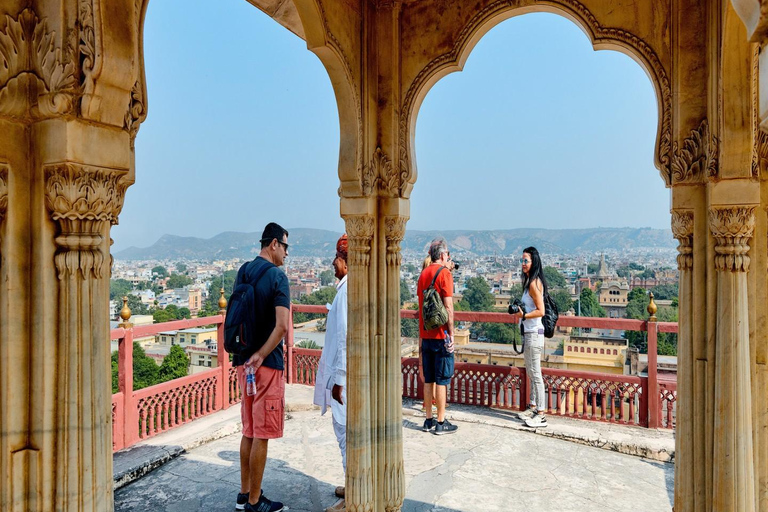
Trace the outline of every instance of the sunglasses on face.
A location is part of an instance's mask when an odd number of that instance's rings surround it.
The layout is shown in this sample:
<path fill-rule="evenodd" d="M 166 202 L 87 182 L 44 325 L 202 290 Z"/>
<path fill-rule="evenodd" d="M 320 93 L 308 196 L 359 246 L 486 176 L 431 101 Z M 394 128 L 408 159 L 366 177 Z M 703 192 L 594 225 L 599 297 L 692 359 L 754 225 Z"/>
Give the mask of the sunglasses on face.
<path fill-rule="evenodd" d="M 278 243 L 282 245 L 286 253 L 287 253 L 289 248 L 289 244 L 278 240 Z"/>
<path fill-rule="evenodd" d="M 521 258 L 520 261 L 521 264 L 530 264 L 531 262 L 531 260 L 523 258 Z"/>

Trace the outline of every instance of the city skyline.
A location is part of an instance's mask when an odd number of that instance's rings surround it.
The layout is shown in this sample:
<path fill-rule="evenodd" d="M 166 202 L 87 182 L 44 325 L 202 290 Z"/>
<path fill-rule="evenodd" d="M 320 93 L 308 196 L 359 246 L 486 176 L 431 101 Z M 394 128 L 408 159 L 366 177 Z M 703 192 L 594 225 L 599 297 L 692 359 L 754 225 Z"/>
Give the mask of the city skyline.
<path fill-rule="evenodd" d="M 471 53 L 463 72 L 444 77 L 428 94 L 419 112 L 414 146 L 418 177 L 411 199 L 411 218 L 407 227 L 414 230 L 623 227 L 669 228 L 668 193 L 652 162 L 658 117 L 653 87 L 639 64 L 615 51 L 594 52 L 588 39 L 573 22 L 552 14 L 528 14 L 504 22 L 487 34 Z M 339 128 L 333 91 L 325 70 L 303 41 L 248 4 L 232 0 L 222 1 L 220 10 L 202 15 L 202 10 L 182 8 L 179 0 L 150 4 L 145 25 L 145 40 L 149 115 L 136 140 L 136 183 L 129 188 L 119 226 L 113 229 L 114 251 L 151 245 L 164 234 L 209 238 L 223 231 L 256 232 L 272 219 L 288 226 L 344 231 L 337 193 Z M 226 21 L 233 29 L 215 36 L 204 29 L 206 25 Z M 228 91 L 210 100 L 207 90 Z M 173 31 L 167 31 L 171 19 L 176 19 Z"/>

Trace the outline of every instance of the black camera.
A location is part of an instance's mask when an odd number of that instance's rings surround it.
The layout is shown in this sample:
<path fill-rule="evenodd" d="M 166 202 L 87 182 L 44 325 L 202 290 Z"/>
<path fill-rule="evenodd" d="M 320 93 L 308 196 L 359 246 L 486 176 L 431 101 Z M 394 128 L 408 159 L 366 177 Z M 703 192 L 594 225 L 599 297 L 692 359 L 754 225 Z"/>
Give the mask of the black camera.
<path fill-rule="evenodd" d="M 509 305 L 508 312 L 510 314 L 516 314 L 522 312 L 523 314 L 527 313 L 525 306 L 520 299 L 515 298 Z"/>
<path fill-rule="evenodd" d="M 459 263 L 454 261 L 453 263 L 454 267 L 453 269 L 455 270 L 459 270 L 460 265 Z"/>

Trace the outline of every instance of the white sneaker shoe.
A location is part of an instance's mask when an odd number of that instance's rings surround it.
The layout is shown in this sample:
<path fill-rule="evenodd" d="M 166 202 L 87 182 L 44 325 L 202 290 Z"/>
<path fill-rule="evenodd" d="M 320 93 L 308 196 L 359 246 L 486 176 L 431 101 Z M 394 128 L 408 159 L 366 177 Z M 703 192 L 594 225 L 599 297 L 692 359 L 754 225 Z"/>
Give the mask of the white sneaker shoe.
<path fill-rule="evenodd" d="M 534 407 L 530 407 L 524 411 L 517 413 L 517 415 L 518 419 L 523 420 L 529 419 L 536 415 L 536 408 Z"/>
<path fill-rule="evenodd" d="M 531 428 L 541 428 L 547 426 L 547 422 L 546 418 L 544 414 L 539 413 L 534 416 L 524 421 L 525 425 Z"/>

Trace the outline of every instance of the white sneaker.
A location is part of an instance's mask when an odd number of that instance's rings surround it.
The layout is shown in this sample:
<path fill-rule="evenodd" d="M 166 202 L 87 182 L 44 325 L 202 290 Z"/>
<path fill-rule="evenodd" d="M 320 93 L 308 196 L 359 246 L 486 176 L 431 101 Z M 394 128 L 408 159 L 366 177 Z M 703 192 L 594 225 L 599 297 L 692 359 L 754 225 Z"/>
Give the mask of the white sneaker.
<path fill-rule="evenodd" d="M 530 407 L 524 411 L 517 413 L 517 415 L 518 419 L 523 420 L 523 421 L 532 418 L 536 413 L 536 408 L 534 407 Z"/>
<path fill-rule="evenodd" d="M 547 426 L 547 421 L 545 415 L 541 413 L 539 413 L 534 416 L 524 421 L 525 425 L 531 428 L 541 428 Z"/>

